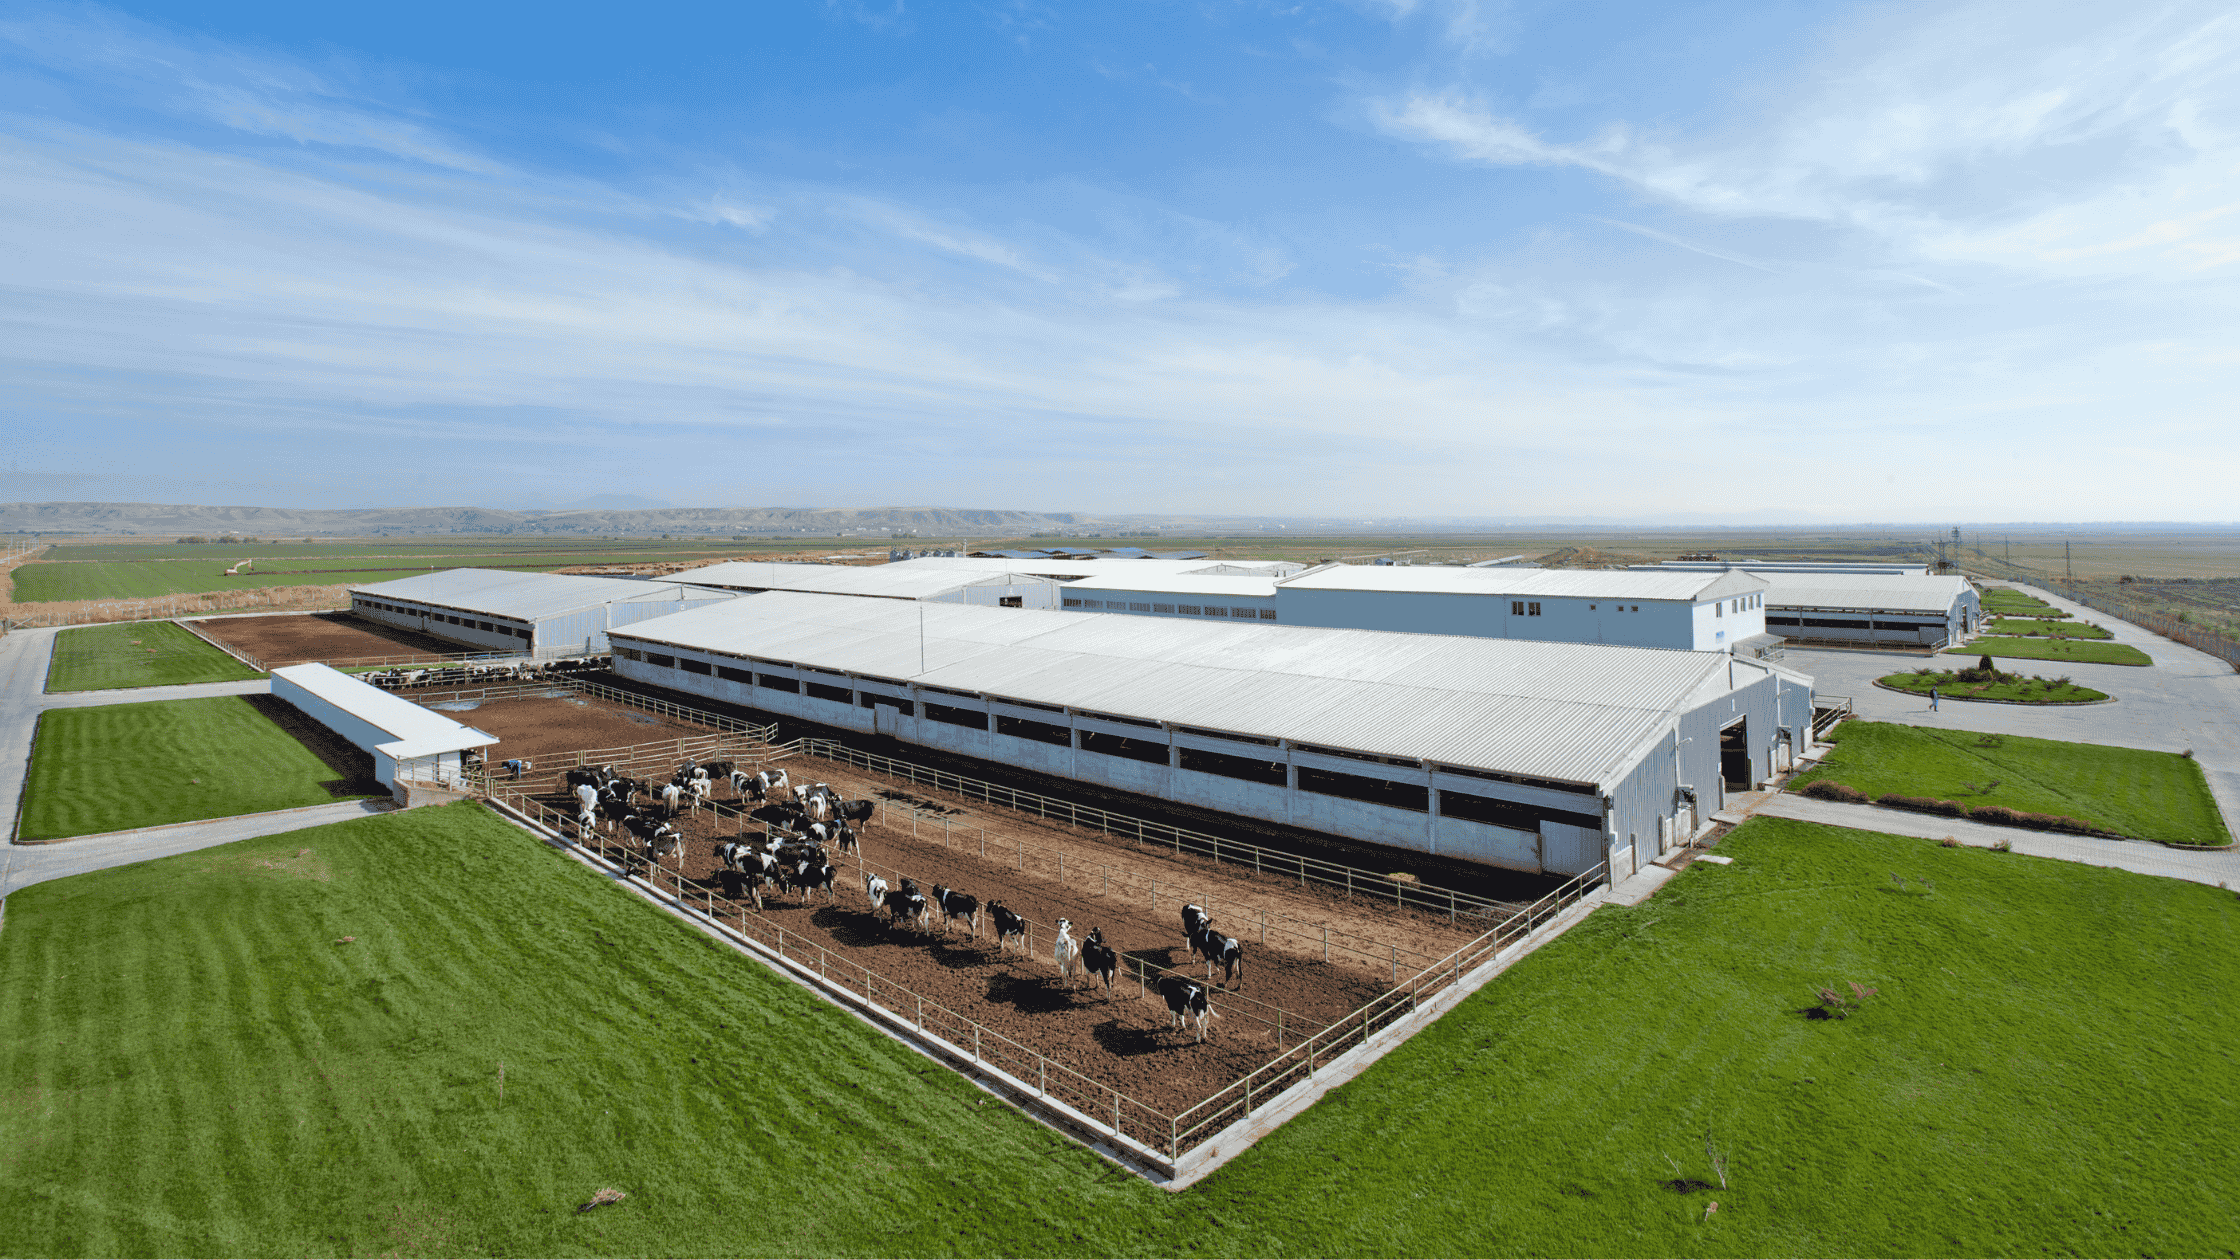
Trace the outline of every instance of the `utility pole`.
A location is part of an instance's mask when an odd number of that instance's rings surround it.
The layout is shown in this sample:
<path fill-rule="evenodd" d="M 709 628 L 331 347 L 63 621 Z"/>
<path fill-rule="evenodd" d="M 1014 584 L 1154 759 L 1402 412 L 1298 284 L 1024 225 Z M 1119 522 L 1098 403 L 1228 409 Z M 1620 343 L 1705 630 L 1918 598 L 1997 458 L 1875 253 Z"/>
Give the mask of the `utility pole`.
<path fill-rule="evenodd" d="M 2073 589 L 2073 564 L 2071 558 L 2070 542 L 2065 539 L 2064 544 L 2065 584 Z"/>

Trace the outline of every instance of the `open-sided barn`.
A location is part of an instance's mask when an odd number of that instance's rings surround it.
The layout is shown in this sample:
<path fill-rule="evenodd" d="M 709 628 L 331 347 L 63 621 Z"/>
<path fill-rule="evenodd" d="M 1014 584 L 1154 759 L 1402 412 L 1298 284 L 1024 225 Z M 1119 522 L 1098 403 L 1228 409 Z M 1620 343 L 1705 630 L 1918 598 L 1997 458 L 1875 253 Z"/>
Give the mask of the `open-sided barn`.
<path fill-rule="evenodd" d="M 272 670 L 272 696 L 286 701 L 374 758 L 374 778 L 394 790 L 399 779 L 449 785 L 458 782 L 463 769 L 463 755 L 499 744 L 499 737 L 463 724 L 322 664 L 308 663 Z"/>
<path fill-rule="evenodd" d="M 380 623 L 410 629 L 488 651 L 548 657 L 605 651 L 610 628 L 737 598 L 736 592 L 708 590 L 676 582 L 460 568 L 351 588 L 352 613 Z"/>
<path fill-rule="evenodd" d="M 1621 875 L 1695 829 L 1729 789 L 1763 781 L 1805 745 L 1812 717 L 1810 680 L 1769 664 L 1723 654 L 1417 634 L 1127 618 L 769 592 L 614 632 L 616 671 L 641 682 L 1122 790 L 1347 837 L 1529 871 L 1580 873 L 1609 858 Z"/>

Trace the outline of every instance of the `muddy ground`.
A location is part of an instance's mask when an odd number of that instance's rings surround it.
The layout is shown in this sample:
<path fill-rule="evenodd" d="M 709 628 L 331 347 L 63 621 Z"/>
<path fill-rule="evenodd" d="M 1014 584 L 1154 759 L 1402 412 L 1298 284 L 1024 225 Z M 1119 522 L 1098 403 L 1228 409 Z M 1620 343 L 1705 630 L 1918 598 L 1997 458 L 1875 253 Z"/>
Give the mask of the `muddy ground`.
<path fill-rule="evenodd" d="M 263 663 L 268 668 L 311 662 L 350 662 L 368 658 L 454 654 L 474 650 L 460 644 L 367 621 L 343 612 L 318 614 L 196 619 L 190 623 L 196 630 Z"/>

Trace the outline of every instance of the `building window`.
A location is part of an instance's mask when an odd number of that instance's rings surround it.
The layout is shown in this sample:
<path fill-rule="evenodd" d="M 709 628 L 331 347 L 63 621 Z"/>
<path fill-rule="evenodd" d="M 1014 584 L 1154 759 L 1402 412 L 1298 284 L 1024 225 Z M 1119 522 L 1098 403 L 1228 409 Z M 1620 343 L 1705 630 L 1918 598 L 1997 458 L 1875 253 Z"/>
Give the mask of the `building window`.
<path fill-rule="evenodd" d="M 1540 602 L 1528 602 L 1526 606 L 1526 615 L 1534 617 L 1542 615 L 1542 610 Z"/>
<path fill-rule="evenodd" d="M 641 659 L 646 663 L 653 666 L 669 669 L 675 668 L 676 662 L 672 655 L 649 652 L 645 652 Z"/>
<path fill-rule="evenodd" d="M 1440 816 L 1536 833 L 1543 821 L 1561 822 L 1567 825 L 1602 830 L 1601 816 L 1527 805 L 1468 793 L 1442 790 L 1440 794 Z"/>
<path fill-rule="evenodd" d="M 764 673 L 757 675 L 757 685 L 764 688 L 794 694 L 799 694 L 799 681 L 794 678 Z"/>
<path fill-rule="evenodd" d="M 1715 617 L 1724 617 L 1725 605 L 1725 601 L 1720 601 L 1715 606 Z"/>
<path fill-rule="evenodd" d="M 645 654 L 636 649 L 624 647 L 615 647 L 612 652 L 620 658 L 636 662 L 641 662 L 645 660 Z"/>
<path fill-rule="evenodd" d="M 1224 607 L 1208 605 L 1203 608 L 1203 615 L 1209 617 L 1225 617 L 1229 616 L 1229 610 Z"/>
<path fill-rule="evenodd" d="M 1023 596 L 1006 596 L 999 598 L 999 606 L 1007 608 L 1023 608 Z"/>
<path fill-rule="evenodd" d="M 744 685 L 752 685 L 753 679 L 751 672 L 731 667 L 719 665 L 715 667 L 715 675 L 720 679 Z"/>
<path fill-rule="evenodd" d="M 988 715 L 985 711 L 968 709 L 930 702 L 925 703 L 925 716 L 930 719 L 948 724 L 985 731 L 988 726 Z"/>
<path fill-rule="evenodd" d="M 1182 615 L 1199 615 L 1202 610 L 1200 606 L 1192 605 L 1176 605 L 1176 611 Z"/>
<path fill-rule="evenodd" d="M 1130 612 L 1148 612 L 1152 610 L 1152 605 L 1147 602 L 1131 602 L 1127 605 Z"/>
<path fill-rule="evenodd" d="M 896 707 L 901 716 L 910 717 L 914 715 L 914 701 L 867 691 L 859 691 L 857 695 L 859 707 L 872 709 L 882 704 Z"/>
<path fill-rule="evenodd" d="M 1156 613 L 1161 613 L 1172 614 L 1176 612 L 1176 605 L 1169 603 L 1153 603 L 1150 610 Z"/>
<path fill-rule="evenodd" d="M 1082 602 L 1079 598 L 1066 598 L 1062 600 L 1062 606 L 1066 608 L 1077 608 L 1081 606 Z"/>
<path fill-rule="evenodd" d="M 1287 782 L 1287 767 L 1284 763 L 1204 750 L 1184 746 L 1179 749 L 1180 769 L 1275 786 L 1284 786 Z"/>
<path fill-rule="evenodd" d="M 712 667 L 710 663 L 689 658 L 685 658 L 680 661 L 680 668 L 685 672 L 705 676 L 712 672 Z"/>
<path fill-rule="evenodd" d="M 814 682 L 805 682 L 803 686 L 804 692 L 812 697 L 844 705 L 853 704 L 853 693 L 849 688 Z"/>
<path fill-rule="evenodd" d="M 996 716 L 996 733 L 1006 737 L 1036 741 L 1057 746 L 1071 746 L 1071 728 L 1064 726 L 1001 714 Z"/>
<path fill-rule="evenodd" d="M 1273 621 L 1277 620 L 1277 611 L 1273 609 L 1263 609 L 1258 612 L 1259 619 Z"/>
<path fill-rule="evenodd" d="M 1156 741 L 1130 738 L 1092 730 L 1082 729 L 1080 733 L 1080 748 L 1084 751 L 1135 760 L 1152 764 L 1167 765 L 1169 760 L 1168 745 L 1164 740 Z"/>
<path fill-rule="evenodd" d="M 1103 601 L 1099 600 L 1082 600 L 1082 606 L 1086 609 L 1102 609 L 1104 605 Z"/>
<path fill-rule="evenodd" d="M 1247 608 L 1233 608 L 1229 610 L 1233 617 L 1250 619 L 1255 618 L 1257 614 L 1255 609 Z"/>
<path fill-rule="evenodd" d="M 1524 601 L 1512 601 L 1512 615 L 1517 616 L 1521 616 L 1525 615 L 1525 608 Z"/>
<path fill-rule="evenodd" d="M 1416 812 L 1429 813 L 1429 790 L 1426 786 L 1402 783 L 1376 778 L 1301 766 L 1298 772 L 1300 790 Z"/>

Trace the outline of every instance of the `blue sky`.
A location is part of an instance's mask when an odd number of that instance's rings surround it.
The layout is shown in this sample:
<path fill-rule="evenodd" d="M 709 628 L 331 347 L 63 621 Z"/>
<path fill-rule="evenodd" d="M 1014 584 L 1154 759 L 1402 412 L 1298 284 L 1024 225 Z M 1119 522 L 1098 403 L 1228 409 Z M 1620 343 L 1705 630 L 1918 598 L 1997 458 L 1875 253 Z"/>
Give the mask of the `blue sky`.
<path fill-rule="evenodd" d="M 2240 229 L 2240 20 L 2224 5 L 1491 4 L 1470 1 L 989 3 L 947 5 L 0 5 L 0 381 L 9 415 L 0 498 L 520 506 L 623 493 L 694 505 L 929 504 L 1096 511 L 1836 520 L 2236 519 Z"/>

